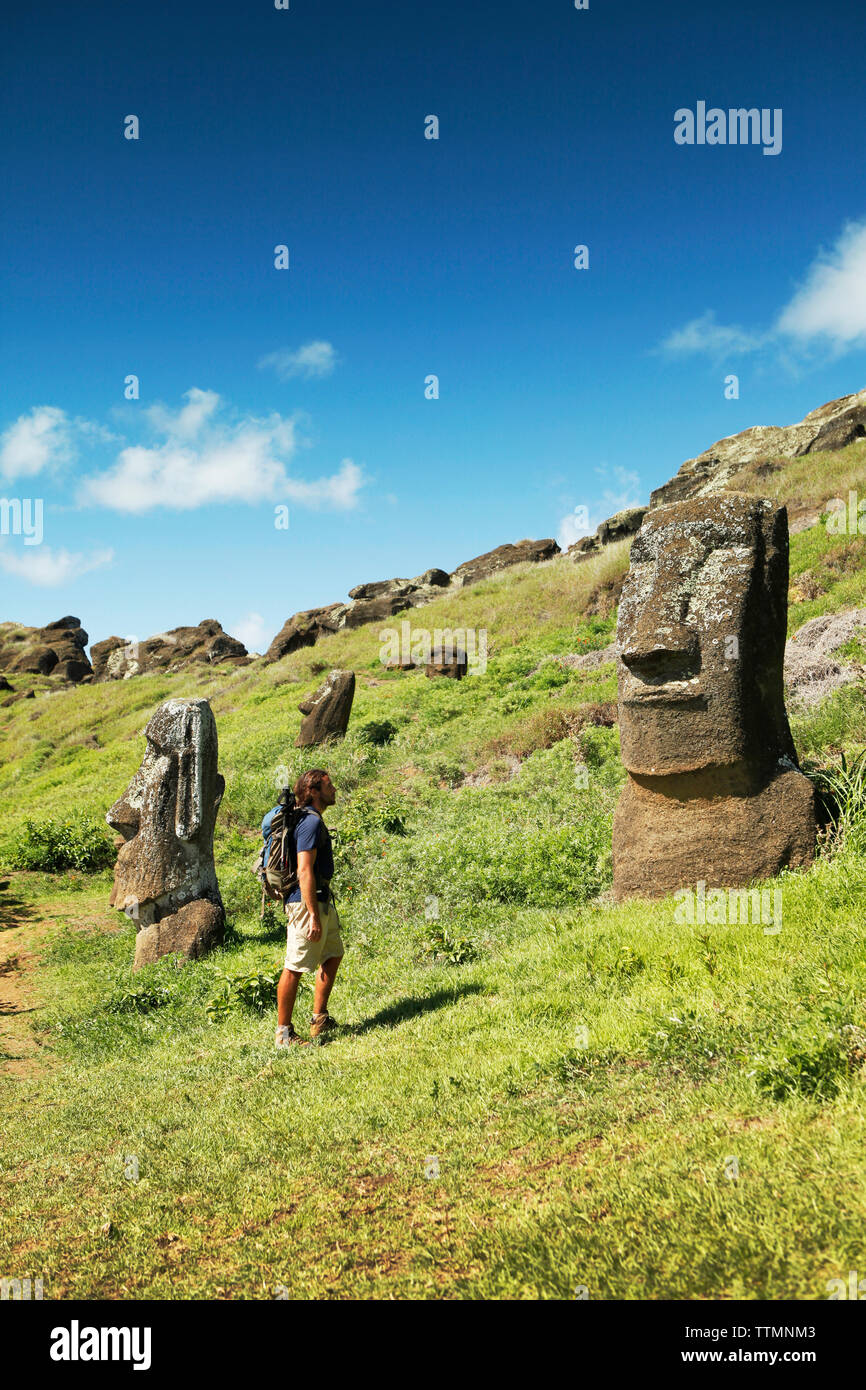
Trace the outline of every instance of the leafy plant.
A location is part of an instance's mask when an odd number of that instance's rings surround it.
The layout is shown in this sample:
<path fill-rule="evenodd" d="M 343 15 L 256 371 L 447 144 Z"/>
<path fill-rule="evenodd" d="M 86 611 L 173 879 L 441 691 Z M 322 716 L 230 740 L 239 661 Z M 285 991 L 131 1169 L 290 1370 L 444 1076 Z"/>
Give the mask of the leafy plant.
<path fill-rule="evenodd" d="M 205 1007 L 210 1021 L 215 1023 L 223 1020 L 233 1006 L 239 1005 L 260 1014 L 276 1005 L 278 983 L 283 967 L 277 967 L 269 972 L 246 972 L 231 976 L 224 976 L 220 993 Z"/>
<path fill-rule="evenodd" d="M 455 966 L 467 963 L 476 958 L 478 954 L 477 948 L 471 939 L 456 932 L 452 932 L 446 927 L 437 924 L 429 930 L 425 943 L 425 954 L 436 962 Z"/>
<path fill-rule="evenodd" d="M 137 1013 L 146 1014 L 171 1002 L 172 995 L 169 989 L 163 986 L 145 986 L 124 990 L 112 996 L 105 1005 L 105 1012 L 112 1014 Z"/>
<path fill-rule="evenodd" d="M 52 872 L 74 869 L 87 873 L 96 872 L 111 865 L 115 858 L 115 851 L 101 824 L 83 813 L 77 812 L 65 819 L 26 820 L 22 831 L 13 839 L 8 857 L 11 868 Z"/>
<path fill-rule="evenodd" d="M 388 744 L 398 732 L 397 727 L 392 721 L 385 719 L 380 721 L 369 721 L 359 727 L 356 732 L 356 736 L 359 742 L 382 746 Z"/>

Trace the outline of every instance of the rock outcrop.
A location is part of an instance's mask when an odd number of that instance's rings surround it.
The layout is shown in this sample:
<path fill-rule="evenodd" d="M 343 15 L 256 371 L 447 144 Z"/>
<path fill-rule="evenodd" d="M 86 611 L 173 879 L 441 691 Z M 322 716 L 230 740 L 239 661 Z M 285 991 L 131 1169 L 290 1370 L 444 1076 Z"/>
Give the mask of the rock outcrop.
<path fill-rule="evenodd" d="M 11 674 L 37 674 L 75 683 L 79 683 L 92 675 L 92 667 L 86 653 L 88 638 L 77 617 L 66 616 L 41 628 L 26 627 L 10 622 L 0 624 L 0 672 Z"/>
<path fill-rule="evenodd" d="M 403 611 L 432 602 L 450 587 L 462 587 L 488 577 L 513 564 L 546 560 L 559 553 L 559 547 L 554 540 L 525 541 L 505 545 L 461 565 L 450 575 L 440 568 L 432 568 L 413 579 L 396 578 L 359 584 L 349 592 L 349 601 L 297 613 L 288 619 L 269 647 L 264 658 L 267 662 L 277 661 L 301 648 L 314 645 L 321 638 L 344 628 L 355 628 L 371 622 L 383 622 Z"/>
<path fill-rule="evenodd" d="M 622 510 L 601 523 L 594 534 L 582 538 L 569 548 L 568 554 L 576 561 L 598 552 L 603 546 L 635 534 L 639 529 L 648 509 L 644 507 L 633 507 Z"/>
<path fill-rule="evenodd" d="M 197 625 L 181 627 L 132 643 L 115 635 L 94 644 L 91 651 L 95 681 L 123 679 L 156 671 L 181 672 L 194 663 L 244 665 L 250 660 L 246 647 L 239 641 L 224 632 L 219 622 L 213 619 L 206 619 Z"/>
<path fill-rule="evenodd" d="M 617 634 L 621 751 L 629 777 L 615 812 L 613 836 L 614 896 L 659 896 L 680 888 L 735 887 L 812 863 L 816 833 L 813 784 L 799 772 L 784 703 L 782 683 L 788 584 L 787 512 L 769 500 L 731 493 L 671 504 L 649 513 L 631 548 L 631 565 L 622 594 Z"/>
<path fill-rule="evenodd" d="M 217 769 L 218 744 L 215 720 L 208 701 L 201 699 L 171 699 L 160 706 L 145 728 L 146 748 L 142 763 L 123 795 L 112 805 L 105 819 L 123 838 L 117 860 L 110 903 L 135 921 L 137 932 L 134 969 L 173 951 L 195 959 L 223 940 L 224 915 L 213 859 L 213 831 L 225 784 Z"/>
<path fill-rule="evenodd" d="M 533 540 L 525 539 L 513 544 L 505 544 L 459 565 L 452 574 L 452 582 L 465 586 L 485 579 L 512 565 L 529 562 L 534 563 L 550 560 L 560 553 L 560 548 L 554 539 Z"/>
<path fill-rule="evenodd" d="M 355 689 L 355 676 L 353 671 L 336 669 L 331 671 L 326 679 L 312 696 L 299 704 L 298 708 L 305 716 L 296 743 L 296 747 L 308 747 L 344 736 L 349 722 Z"/>
<path fill-rule="evenodd" d="M 866 435 L 866 389 L 827 403 L 806 415 L 802 421 L 785 427 L 767 426 L 754 427 L 719 441 L 701 454 L 685 462 L 671 480 L 651 493 L 650 509 L 694 497 L 714 495 L 726 489 L 734 475 L 744 468 L 765 459 L 790 459 L 819 450 L 836 451 Z"/>

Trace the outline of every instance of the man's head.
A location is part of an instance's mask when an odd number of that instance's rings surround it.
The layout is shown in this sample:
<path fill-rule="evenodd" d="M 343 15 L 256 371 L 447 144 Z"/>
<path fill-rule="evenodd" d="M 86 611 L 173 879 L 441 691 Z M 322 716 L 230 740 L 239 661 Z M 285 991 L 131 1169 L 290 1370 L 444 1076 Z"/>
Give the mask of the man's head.
<path fill-rule="evenodd" d="M 740 494 L 724 493 L 665 506 L 648 514 L 633 544 L 629 572 L 623 589 L 618 622 L 620 725 L 623 763 L 632 774 L 660 776 L 740 763 L 772 762 L 794 753 L 783 702 L 782 677 L 787 597 L 788 555 L 787 514 L 777 503 Z"/>
<path fill-rule="evenodd" d="M 300 807 L 312 806 L 319 814 L 326 808 L 333 805 L 336 799 L 336 792 L 328 772 L 322 769 L 311 769 L 301 775 L 295 785 L 294 792 L 296 804 Z"/>

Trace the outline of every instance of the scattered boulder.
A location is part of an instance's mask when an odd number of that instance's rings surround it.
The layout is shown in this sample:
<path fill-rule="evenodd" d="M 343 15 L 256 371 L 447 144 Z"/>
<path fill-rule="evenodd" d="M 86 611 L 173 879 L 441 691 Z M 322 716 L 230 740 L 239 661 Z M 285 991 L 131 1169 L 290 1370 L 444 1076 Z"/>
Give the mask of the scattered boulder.
<path fill-rule="evenodd" d="M 78 684 L 93 673 L 86 652 L 88 635 L 81 626 L 79 618 L 67 616 L 40 628 L 25 627 L 9 622 L 0 624 L 0 672 L 36 674 Z"/>
<path fill-rule="evenodd" d="M 98 681 L 123 679 L 156 671 L 178 672 L 198 663 L 244 665 L 249 663 L 250 658 L 244 645 L 224 632 L 218 620 L 206 619 L 197 625 L 180 627 L 138 642 L 130 642 L 114 635 L 92 646 L 94 679 Z"/>
<path fill-rule="evenodd" d="M 817 831 L 813 785 L 798 769 L 784 702 L 782 681 L 788 584 L 788 529 L 785 509 L 766 499 L 729 493 L 670 504 L 649 513 L 632 545 L 631 562 L 620 605 L 617 636 L 621 753 L 629 777 L 615 811 L 613 834 L 614 897 L 660 897 L 680 888 L 735 887 L 773 876 L 784 867 L 805 868 L 812 862 Z"/>
<path fill-rule="evenodd" d="M 344 736 L 348 726 L 355 690 L 355 676 L 353 671 L 336 669 L 331 671 L 326 679 L 313 695 L 298 705 L 300 712 L 305 715 L 296 744 L 298 748 L 311 746 Z"/>
<path fill-rule="evenodd" d="M 560 548 L 554 539 L 545 539 L 536 541 L 525 539 L 514 544 L 506 544 L 498 547 L 458 566 L 451 576 L 452 582 L 465 586 L 478 582 L 512 565 L 529 562 L 536 563 L 549 560 L 560 553 Z"/>
<path fill-rule="evenodd" d="M 265 662 L 275 662 L 301 648 L 314 645 L 321 637 L 339 631 L 349 606 L 343 603 L 333 603 L 326 606 L 298 612 L 288 619 L 271 643 L 264 657 Z"/>
<path fill-rule="evenodd" d="M 647 511 L 647 507 L 637 506 L 622 510 L 600 524 L 594 534 L 582 538 L 569 548 L 568 553 L 576 563 L 601 550 L 603 546 L 637 533 Z"/>
<path fill-rule="evenodd" d="M 207 699 L 173 699 L 161 704 L 145 728 L 146 748 L 142 763 L 123 795 L 108 810 L 106 822 L 122 836 L 110 904 L 128 915 L 136 923 L 137 937 L 134 969 L 169 952 L 180 951 L 194 959 L 223 939 L 224 915 L 213 858 L 213 830 L 225 783 L 217 769 L 218 747 L 216 723 Z"/>
<path fill-rule="evenodd" d="M 841 613 L 821 615 L 805 623 L 786 644 L 784 667 L 785 686 L 790 698 L 802 707 L 813 707 L 839 687 L 863 679 L 863 668 L 858 664 L 834 659 L 833 654 L 854 636 L 866 633 L 866 609 L 856 609 Z"/>

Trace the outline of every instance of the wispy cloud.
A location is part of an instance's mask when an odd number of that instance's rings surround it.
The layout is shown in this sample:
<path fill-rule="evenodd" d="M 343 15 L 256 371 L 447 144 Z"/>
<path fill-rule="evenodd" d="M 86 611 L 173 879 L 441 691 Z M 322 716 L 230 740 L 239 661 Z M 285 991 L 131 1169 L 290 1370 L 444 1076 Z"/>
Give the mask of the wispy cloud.
<path fill-rule="evenodd" d="M 820 251 L 807 271 L 802 285 L 780 311 L 771 327 L 765 330 L 749 329 L 739 325 L 718 323 L 713 312 L 708 311 L 674 331 L 660 343 L 658 351 L 670 356 L 704 355 L 718 359 L 769 349 L 785 351 L 827 349 L 839 354 L 866 345 L 866 219 L 847 223 L 831 248 Z"/>
<path fill-rule="evenodd" d="M 671 356 L 701 354 L 718 357 L 752 352 L 763 346 L 767 339 L 767 335 L 749 331 L 737 325 L 717 324 L 713 310 L 709 310 L 700 316 L 690 321 L 669 335 L 660 345 L 661 351 Z"/>
<path fill-rule="evenodd" d="M 627 508 L 642 505 L 642 485 L 638 473 L 618 465 L 610 469 L 597 467 L 594 471 L 599 478 L 612 479 L 614 486 L 606 486 L 599 496 L 586 500 L 560 519 L 556 537 L 561 549 L 567 549 L 583 536 L 594 533 L 600 522 Z"/>
<path fill-rule="evenodd" d="M 47 468 L 68 462 L 74 456 L 70 423 L 63 409 L 50 406 L 40 406 L 21 416 L 0 435 L 0 473 L 6 480 L 35 476 Z"/>
<path fill-rule="evenodd" d="M 268 633 L 263 616 L 256 612 L 250 612 L 229 627 L 230 633 L 245 645 L 250 652 L 263 652 L 268 642 Z"/>
<path fill-rule="evenodd" d="M 161 439 L 154 444 L 124 447 L 111 467 L 84 480 L 80 499 L 121 512 L 140 514 L 160 506 L 183 511 L 214 503 L 296 502 L 306 507 L 353 508 L 365 478 L 351 459 L 344 459 L 337 474 L 309 480 L 291 477 L 287 469 L 299 447 L 294 419 L 274 413 L 264 418 L 249 417 L 235 418 L 225 410 L 218 394 L 194 388 L 185 394 L 186 404 L 176 413 L 157 405 L 146 412 L 149 423 Z"/>
<path fill-rule="evenodd" d="M 300 376 L 308 379 L 324 377 L 332 373 L 339 360 L 333 345 L 326 340 L 314 340 L 295 350 L 285 348 L 270 353 L 262 357 L 257 364 L 259 368 L 273 368 L 279 378 L 285 380 Z"/>
<path fill-rule="evenodd" d="M 72 553 L 64 549 L 53 550 L 49 545 L 19 552 L 2 545 L 0 549 L 0 569 L 7 573 L 34 585 L 48 588 L 66 585 L 86 572 L 106 566 L 112 562 L 114 554 L 112 549 L 97 550 L 88 554 Z"/>

